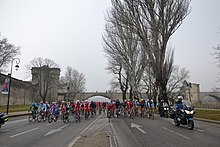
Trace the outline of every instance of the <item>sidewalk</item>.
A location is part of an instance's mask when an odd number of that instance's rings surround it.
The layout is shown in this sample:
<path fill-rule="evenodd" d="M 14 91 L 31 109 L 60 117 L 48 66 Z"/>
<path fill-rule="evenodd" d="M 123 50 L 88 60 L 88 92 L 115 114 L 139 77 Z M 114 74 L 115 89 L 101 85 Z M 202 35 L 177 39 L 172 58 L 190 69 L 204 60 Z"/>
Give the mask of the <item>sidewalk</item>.
<path fill-rule="evenodd" d="M 15 117 L 19 116 L 28 115 L 29 114 L 28 111 L 21 111 L 19 112 L 10 112 L 8 113 L 8 117 Z"/>

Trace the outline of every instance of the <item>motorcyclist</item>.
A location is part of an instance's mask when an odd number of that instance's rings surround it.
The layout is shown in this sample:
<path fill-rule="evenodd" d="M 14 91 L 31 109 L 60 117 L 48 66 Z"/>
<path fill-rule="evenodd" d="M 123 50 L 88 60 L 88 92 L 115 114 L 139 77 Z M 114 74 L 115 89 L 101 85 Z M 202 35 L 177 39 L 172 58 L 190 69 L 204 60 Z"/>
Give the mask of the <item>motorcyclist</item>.
<path fill-rule="evenodd" d="M 177 99 L 176 103 L 175 104 L 175 109 L 176 109 L 175 113 L 177 118 L 182 116 L 180 114 L 180 109 L 183 109 L 183 106 L 182 101 L 183 97 L 182 96 L 178 96 Z"/>
<path fill-rule="evenodd" d="M 175 104 L 176 109 L 183 109 L 183 106 L 182 101 L 183 97 L 182 96 L 178 96 L 177 98 L 177 102 Z"/>

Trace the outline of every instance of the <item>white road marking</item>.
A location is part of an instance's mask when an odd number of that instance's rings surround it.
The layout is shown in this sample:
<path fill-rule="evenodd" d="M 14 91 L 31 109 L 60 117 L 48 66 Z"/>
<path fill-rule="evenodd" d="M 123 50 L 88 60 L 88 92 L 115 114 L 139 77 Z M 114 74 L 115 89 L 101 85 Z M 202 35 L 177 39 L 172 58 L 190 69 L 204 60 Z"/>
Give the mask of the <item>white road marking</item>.
<path fill-rule="evenodd" d="M 46 126 L 52 125 L 52 123 L 48 123 L 50 124 L 46 124 Z"/>
<path fill-rule="evenodd" d="M 27 121 L 28 123 L 28 119 L 21 119 L 19 120 L 9 121 L 5 123 L 5 126 L 12 124 L 14 124 Z"/>
<path fill-rule="evenodd" d="M 113 136 L 114 140 L 115 147 L 118 147 L 117 141 L 118 137 L 117 139 L 116 136 Z M 114 128 L 112 123 L 110 121 L 110 124 L 113 134 L 116 134 L 113 132 L 116 132 Z M 110 143 L 110 147 L 113 147 L 113 145 L 111 141 Z M 111 139 L 110 136 L 109 138 Z"/>
<path fill-rule="evenodd" d="M 131 128 L 136 128 L 140 131 L 145 134 L 146 132 L 142 129 L 141 128 L 142 126 L 132 123 L 131 124 Z"/>
<path fill-rule="evenodd" d="M 69 125 L 65 125 L 57 129 L 53 129 L 51 130 L 46 134 L 43 136 L 47 136 L 55 133 L 63 130 L 63 128 L 67 127 Z"/>
<path fill-rule="evenodd" d="M 96 119 L 89 125 L 81 132 L 80 132 L 78 136 L 74 138 L 74 140 L 69 143 L 66 147 L 72 147 L 77 141 L 78 140 L 80 139 L 82 134 L 92 126 L 103 114 L 101 115 Z"/>
<path fill-rule="evenodd" d="M 200 132 L 204 132 L 204 130 L 198 129 L 194 129 Z"/>
<path fill-rule="evenodd" d="M 170 132 L 182 137 L 186 139 L 191 140 L 189 137 L 183 135 L 176 132 L 165 127 L 161 127 L 164 129 Z"/>
<path fill-rule="evenodd" d="M 193 129 L 200 132 L 204 132 L 204 130 L 198 129 Z M 173 123 L 172 121 L 171 123 L 175 125 L 174 121 Z"/>
<path fill-rule="evenodd" d="M 12 138 L 23 134 L 28 133 L 35 130 L 40 129 L 38 127 L 36 128 L 22 132 L 11 136 L 9 137 Z"/>

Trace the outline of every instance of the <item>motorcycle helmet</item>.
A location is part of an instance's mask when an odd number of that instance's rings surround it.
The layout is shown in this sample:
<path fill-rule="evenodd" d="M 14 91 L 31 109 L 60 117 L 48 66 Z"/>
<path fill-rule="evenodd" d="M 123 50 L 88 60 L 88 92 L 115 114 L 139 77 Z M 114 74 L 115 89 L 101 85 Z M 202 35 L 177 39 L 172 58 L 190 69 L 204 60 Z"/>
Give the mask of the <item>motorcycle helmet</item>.
<path fill-rule="evenodd" d="M 183 97 L 182 96 L 178 96 L 177 99 L 178 102 L 182 102 Z"/>

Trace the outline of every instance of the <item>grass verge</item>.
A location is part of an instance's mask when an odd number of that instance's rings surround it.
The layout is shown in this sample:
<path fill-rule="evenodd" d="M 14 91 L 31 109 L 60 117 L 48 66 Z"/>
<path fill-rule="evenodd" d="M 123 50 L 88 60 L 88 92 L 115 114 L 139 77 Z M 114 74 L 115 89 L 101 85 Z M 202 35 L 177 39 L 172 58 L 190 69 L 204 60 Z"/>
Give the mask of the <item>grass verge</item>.
<path fill-rule="evenodd" d="M 196 118 L 200 118 L 214 120 L 220 121 L 220 111 L 216 110 L 201 109 L 196 109 L 196 113 L 195 116 Z"/>
<path fill-rule="evenodd" d="M 27 111 L 29 110 L 30 106 L 31 105 L 12 105 L 14 106 L 10 105 L 9 108 L 9 113 L 12 112 Z M 0 112 L 2 112 L 6 113 L 7 109 L 7 106 L 0 106 Z"/>

